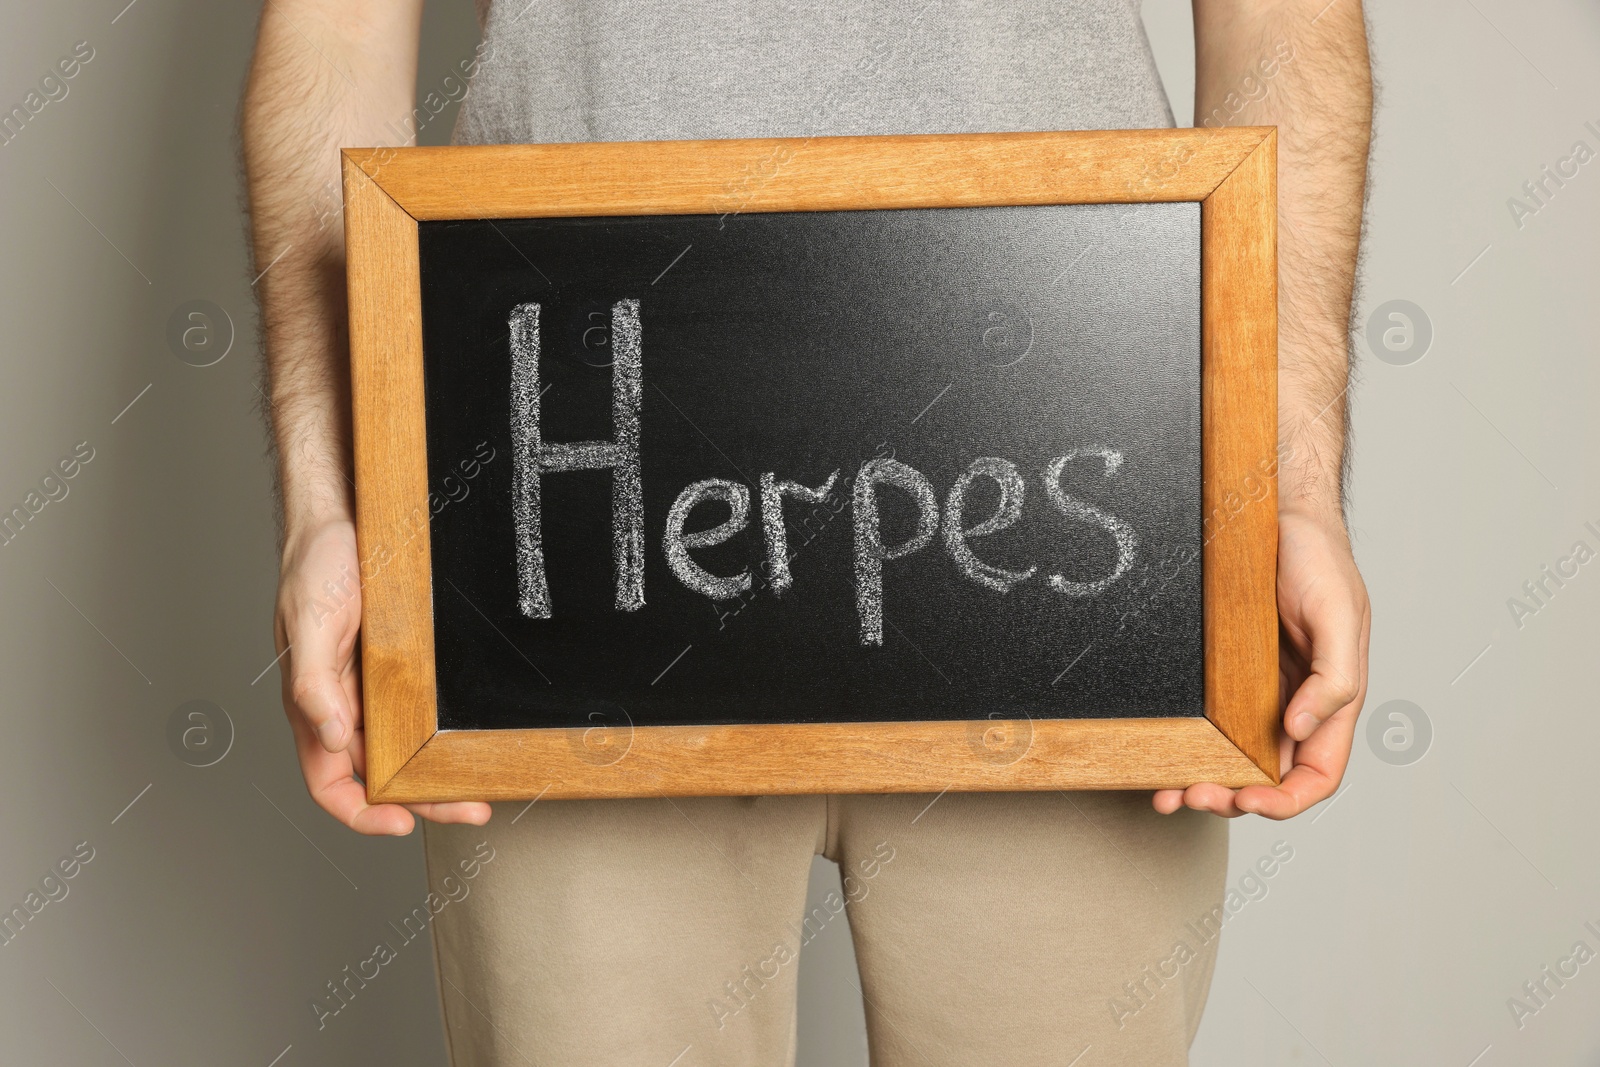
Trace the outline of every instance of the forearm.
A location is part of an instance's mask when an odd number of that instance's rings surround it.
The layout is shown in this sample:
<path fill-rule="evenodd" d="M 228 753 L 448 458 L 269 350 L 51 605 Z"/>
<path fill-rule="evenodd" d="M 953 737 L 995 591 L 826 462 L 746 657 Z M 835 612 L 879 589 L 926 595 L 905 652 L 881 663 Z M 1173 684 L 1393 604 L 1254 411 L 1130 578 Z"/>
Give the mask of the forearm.
<path fill-rule="evenodd" d="M 1358 257 L 1371 122 L 1371 79 L 1361 0 L 1288 0 L 1277 4 L 1253 0 L 1196 0 L 1196 126 L 1274 125 L 1278 126 L 1280 507 L 1341 521 L 1349 368 L 1349 315 Z"/>
<path fill-rule="evenodd" d="M 286 539 L 325 523 L 351 517 L 348 375 L 339 148 L 397 143 L 408 126 L 414 91 L 421 0 L 270 0 L 264 7 L 241 117 L 241 134 L 266 365 L 267 409 L 276 457 Z"/>

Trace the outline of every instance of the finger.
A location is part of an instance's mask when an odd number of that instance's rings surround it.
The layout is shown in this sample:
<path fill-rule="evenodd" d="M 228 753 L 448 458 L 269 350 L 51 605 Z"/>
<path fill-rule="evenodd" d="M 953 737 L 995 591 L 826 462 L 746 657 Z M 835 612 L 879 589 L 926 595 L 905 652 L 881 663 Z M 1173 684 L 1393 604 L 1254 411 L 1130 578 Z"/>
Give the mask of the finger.
<path fill-rule="evenodd" d="M 1303 766 L 1295 766 L 1283 779 L 1278 787 L 1256 786 L 1245 787 L 1236 802 L 1242 811 L 1275 820 L 1289 819 L 1302 813 L 1333 794 L 1337 790 L 1338 780 Z"/>
<path fill-rule="evenodd" d="M 1181 789 L 1163 789 L 1154 791 L 1152 798 L 1152 804 L 1157 812 L 1164 815 L 1170 815 L 1181 809 L 1184 805 L 1183 798 L 1185 792 Z"/>
<path fill-rule="evenodd" d="M 459 823 L 483 826 L 489 820 L 492 810 L 489 804 L 482 802 L 427 802 L 402 805 L 418 816 L 439 823 Z M 364 782 L 366 778 L 365 737 L 364 731 L 356 730 L 348 751 L 355 774 Z"/>
<path fill-rule="evenodd" d="M 1167 789 L 1155 791 L 1151 801 L 1159 814 L 1170 815 L 1186 807 L 1229 818 L 1237 817 L 1245 813 L 1234 803 L 1234 790 L 1209 783 L 1204 783 L 1184 789 Z"/>
<path fill-rule="evenodd" d="M 1277 786 L 1249 786 L 1240 790 L 1235 801 L 1240 810 L 1278 820 L 1290 818 L 1331 797 L 1337 790 L 1347 766 L 1360 704 L 1352 703 L 1328 720 L 1309 738 L 1296 746 L 1293 766 Z"/>
<path fill-rule="evenodd" d="M 411 833 L 416 820 L 403 806 L 395 804 L 368 804 L 365 785 L 356 777 L 357 768 L 353 757 L 360 751 L 359 743 L 351 747 L 356 751 L 329 752 L 318 740 L 308 722 L 291 717 L 297 752 L 308 791 L 317 805 L 342 824 L 363 834 L 402 836 Z"/>
<path fill-rule="evenodd" d="M 1234 818 L 1244 813 L 1235 803 L 1236 790 L 1212 783 L 1199 783 L 1184 790 L 1184 805 L 1192 809 L 1206 812 L 1226 818 Z"/>
<path fill-rule="evenodd" d="M 352 696 L 355 692 L 346 676 L 353 673 L 352 660 L 341 648 L 343 633 L 330 619 L 317 620 L 297 612 L 285 615 L 284 626 L 288 649 L 284 673 L 285 702 L 309 723 L 322 747 L 330 753 L 340 752 L 348 745 L 356 727 L 356 714 Z"/>
<path fill-rule="evenodd" d="M 421 803 L 404 805 L 413 813 L 432 822 L 444 824 L 467 824 L 481 826 L 489 821 L 493 808 L 486 802 L 444 802 L 442 803 Z"/>
<path fill-rule="evenodd" d="M 1306 740 L 1324 722 L 1357 699 L 1363 688 L 1362 648 L 1366 614 L 1351 589 L 1316 603 L 1307 614 L 1305 638 L 1310 644 L 1310 672 L 1291 698 L 1285 711 L 1285 730 L 1297 741 Z"/>

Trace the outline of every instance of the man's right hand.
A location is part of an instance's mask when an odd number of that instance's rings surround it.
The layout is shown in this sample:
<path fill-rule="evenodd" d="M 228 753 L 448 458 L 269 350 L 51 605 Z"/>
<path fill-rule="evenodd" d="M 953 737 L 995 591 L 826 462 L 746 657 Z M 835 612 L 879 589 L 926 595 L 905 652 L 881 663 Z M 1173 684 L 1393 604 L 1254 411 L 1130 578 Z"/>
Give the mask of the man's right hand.
<path fill-rule="evenodd" d="M 345 825 L 365 834 L 409 834 L 416 815 L 439 822 L 485 823 L 491 811 L 486 803 L 371 804 L 367 803 L 358 646 L 361 617 L 360 567 L 350 499 L 349 367 L 345 344 L 344 246 L 339 214 L 341 183 L 340 147 L 387 145 L 412 122 L 422 0 L 274 0 L 263 6 L 240 126 L 252 230 L 254 287 L 260 303 L 267 378 L 266 405 L 276 451 L 285 535 L 274 627 L 285 705 L 307 787 L 315 802 Z"/>
<path fill-rule="evenodd" d="M 358 647 L 361 611 L 360 570 L 353 522 L 342 519 L 325 522 L 313 529 L 291 533 L 285 544 L 277 599 L 274 630 L 282 681 L 283 703 L 291 725 L 305 782 L 314 801 L 337 820 L 360 833 L 375 835 L 406 835 L 415 827 L 413 813 L 436 822 L 482 825 L 490 819 L 490 805 L 480 802 L 369 805 L 362 777 L 365 771 Z"/>

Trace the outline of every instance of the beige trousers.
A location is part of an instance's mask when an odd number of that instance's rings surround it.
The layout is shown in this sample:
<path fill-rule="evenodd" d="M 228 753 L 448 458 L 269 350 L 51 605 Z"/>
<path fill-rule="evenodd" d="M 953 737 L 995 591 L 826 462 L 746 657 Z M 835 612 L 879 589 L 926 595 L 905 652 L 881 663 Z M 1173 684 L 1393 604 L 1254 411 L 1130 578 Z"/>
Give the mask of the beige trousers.
<path fill-rule="evenodd" d="M 796 974 L 800 946 L 831 922 L 847 921 L 855 943 L 873 1067 L 1184 1065 L 1204 1005 L 1215 959 L 1214 925 L 1204 922 L 1223 897 L 1227 848 L 1226 821 L 1187 810 L 1166 818 L 1152 812 L 1148 793 L 943 794 L 929 795 L 663 799 L 498 804 L 487 827 L 427 827 L 429 888 L 451 902 L 432 921 L 447 1039 L 455 1067 L 761 1067 L 792 1064 L 796 1043 Z M 840 863 L 845 892 L 805 913 L 809 867 L 818 852 Z"/>

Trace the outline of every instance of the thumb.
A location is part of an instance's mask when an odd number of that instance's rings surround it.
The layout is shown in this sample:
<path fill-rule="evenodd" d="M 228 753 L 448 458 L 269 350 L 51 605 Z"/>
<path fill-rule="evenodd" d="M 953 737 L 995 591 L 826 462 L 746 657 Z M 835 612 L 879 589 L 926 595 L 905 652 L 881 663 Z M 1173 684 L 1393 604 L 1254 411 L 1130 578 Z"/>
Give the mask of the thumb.
<path fill-rule="evenodd" d="M 1360 699 L 1364 686 L 1362 655 L 1366 628 L 1364 605 L 1358 603 L 1353 590 L 1340 590 L 1343 594 L 1324 598 L 1307 612 L 1302 624 L 1310 646 L 1309 673 L 1289 702 L 1284 715 L 1286 731 L 1297 741 L 1304 741 L 1325 721 L 1343 708 Z"/>
<path fill-rule="evenodd" d="M 286 667 L 284 674 L 285 704 L 301 714 L 312 727 L 322 747 L 329 752 L 342 752 L 349 744 L 354 732 L 355 710 L 351 704 L 342 678 L 350 657 L 342 648 L 345 627 L 335 624 L 334 616 L 343 614 L 347 606 L 334 613 L 325 605 L 315 603 L 310 613 L 299 612 L 285 619 Z"/>

